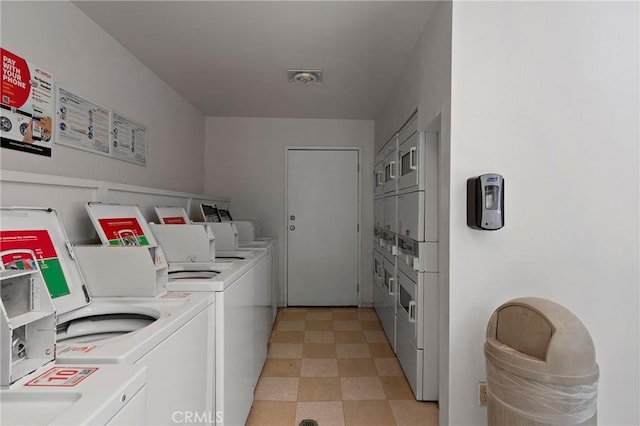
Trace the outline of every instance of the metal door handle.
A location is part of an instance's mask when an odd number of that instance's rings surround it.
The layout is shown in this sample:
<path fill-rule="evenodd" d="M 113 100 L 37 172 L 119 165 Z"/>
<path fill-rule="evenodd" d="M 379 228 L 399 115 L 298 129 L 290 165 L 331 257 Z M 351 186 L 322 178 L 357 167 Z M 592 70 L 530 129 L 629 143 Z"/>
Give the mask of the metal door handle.
<path fill-rule="evenodd" d="M 409 166 L 411 170 L 416 170 L 417 168 L 417 163 L 416 165 L 414 153 L 417 152 L 417 148 L 416 147 L 412 147 L 409 152 L 410 154 L 410 164 Z"/>
<path fill-rule="evenodd" d="M 413 300 L 409 302 L 409 316 L 408 321 L 411 323 L 415 323 L 416 321 L 415 315 L 416 301 Z"/>
<path fill-rule="evenodd" d="M 394 295 L 394 289 L 393 289 L 396 278 L 389 278 L 388 281 L 389 295 Z"/>
<path fill-rule="evenodd" d="M 296 230 L 295 229 L 295 226 L 293 225 L 292 225 L 288 228 L 292 231 Z"/>

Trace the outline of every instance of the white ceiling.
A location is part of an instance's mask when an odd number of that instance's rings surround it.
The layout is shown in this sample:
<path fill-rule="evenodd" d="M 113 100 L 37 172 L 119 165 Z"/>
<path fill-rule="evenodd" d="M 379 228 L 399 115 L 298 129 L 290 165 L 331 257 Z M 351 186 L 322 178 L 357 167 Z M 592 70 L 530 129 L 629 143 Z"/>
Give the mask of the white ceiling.
<path fill-rule="evenodd" d="M 161 78 L 208 116 L 286 117 L 315 118 L 373 119 L 389 95 L 425 25 L 434 3 L 429 1 L 124 1 L 74 1 L 79 8 Z M 290 68 L 323 69 L 324 84 L 300 86 L 288 83 L 286 72 Z"/>

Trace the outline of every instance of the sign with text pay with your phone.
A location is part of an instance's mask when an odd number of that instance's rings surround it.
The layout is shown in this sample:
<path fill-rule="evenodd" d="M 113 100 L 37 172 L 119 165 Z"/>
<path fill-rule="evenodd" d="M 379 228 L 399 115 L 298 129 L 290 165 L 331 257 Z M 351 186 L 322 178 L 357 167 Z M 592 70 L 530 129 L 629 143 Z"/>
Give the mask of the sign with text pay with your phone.
<path fill-rule="evenodd" d="M 0 105 L 0 124 L 1 146 L 9 149 L 46 156 L 51 156 L 53 142 L 52 138 L 54 121 L 54 103 L 53 80 L 51 74 L 29 62 L 16 54 L 5 49 L 0 49 L 2 60 L 2 75 Z"/>

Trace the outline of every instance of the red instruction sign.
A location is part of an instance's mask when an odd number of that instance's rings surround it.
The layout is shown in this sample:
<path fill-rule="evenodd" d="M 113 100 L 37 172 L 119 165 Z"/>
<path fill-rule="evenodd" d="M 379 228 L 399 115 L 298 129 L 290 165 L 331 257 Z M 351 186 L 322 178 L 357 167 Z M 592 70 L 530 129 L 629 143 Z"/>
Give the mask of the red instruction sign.
<path fill-rule="evenodd" d="M 12 107 L 20 108 L 26 103 L 30 96 L 32 85 L 31 80 L 30 67 L 25 60 L 9 51 L 2 49 L 3 74 L 2 81 L 2 103 Z"/>
<path fill-rule="evenodd" d="M 0 48 L 0 55 L 2 62 L 2 77 L 0 89 L 0 102 L 1 106 L 0 123 L 0 139 L 2 148 L 6 148 L 46 156 L 51 156 L 54 111 L 53 106 L 53 81 L 50 73 L 36 66 L 13 52 Z"/>
<path fill-rule="evenodd" d="M 107 238 L 109 245 L 126 246 L 142 246 L 149 245 L 148 241 L 137 219 L 138 218 L 105 218 L 103 219 L 99 219 L 99 223 Z"/>
<path fill-rule="evenodd" d="M 186 224 L 186 222 L 184 218 L 180 216 L 178 217 L 164 217 L 163 220 L 164 224 Z"/>
<path fill-rule="evenodd" d="M 54 367 L 32 380 L 26 383 L 24 386 L 48 387 L 74 387 L 100 368 L 87 368 L 65 367 Z"/>
<path fill-rule="evenodd" d="M 52 298 L 68 295 L 70 291 L 59 259 L 48 231 L 44 230 L 16 230 L 14 231 L 0 231 L 0 257 L 5 269 L 12 270 L 34 270 L 39 267 Z"/>
<path fill-rule="evenodd" d="M 19 230 L 17 231 L 3 231 L 0 235 L 0 246 L 2 251 L 19 249 L 32 250 L 38 259 L 45 259 L 57 257 L 56 251 L 47 231 L 45 230 Z"/>

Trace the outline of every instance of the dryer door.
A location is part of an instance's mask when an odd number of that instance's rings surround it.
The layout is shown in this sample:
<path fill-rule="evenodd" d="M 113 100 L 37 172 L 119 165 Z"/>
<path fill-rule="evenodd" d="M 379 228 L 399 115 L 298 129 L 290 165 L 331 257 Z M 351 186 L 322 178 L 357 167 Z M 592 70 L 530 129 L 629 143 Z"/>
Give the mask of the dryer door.
<path fill-rule="evenodd" d="M 398 328 L 404 331 L 412 340 L 413 344 L 417 346 L 417 330 L 418 310 L 421 308 L 417 302 L 418 285 L 400 270 L 398 272 L 397 292 L 398 294 L 396 300 L 397 306 L 396 310 L 398 323 Z"/>
<path fill-rule="evenodd" d="M 397 196 L 397 233 L 405 237 L 408 237 L 416 241 L 425 241 L 425 191 L 417 191 Z"/>
<path fill-rule="evenodd" d="M 393 233 L 397 233 L 397 198 L 394 194 L 393 196 L 388 196 L 382 199 L 383 200 L 384 218 L 384 229 Z"/>

